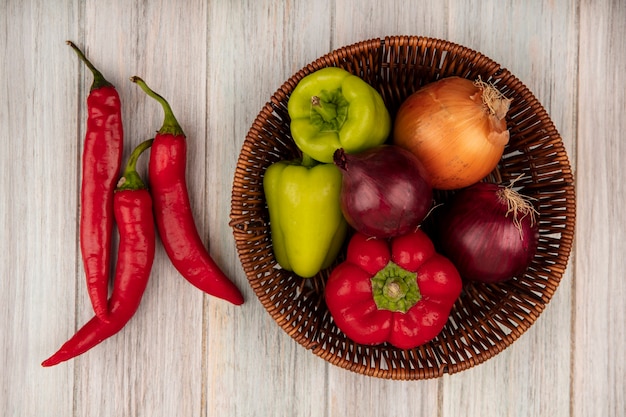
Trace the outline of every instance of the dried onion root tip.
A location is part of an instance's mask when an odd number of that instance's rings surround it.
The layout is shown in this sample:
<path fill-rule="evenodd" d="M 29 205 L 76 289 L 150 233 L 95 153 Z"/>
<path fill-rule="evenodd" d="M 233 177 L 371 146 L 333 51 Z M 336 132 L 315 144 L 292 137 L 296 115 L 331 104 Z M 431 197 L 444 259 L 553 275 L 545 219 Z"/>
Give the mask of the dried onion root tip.
<path fill-rule="evenodd" d="M 512 99 L 506 98 L 502 92 L 501 92 L 491 83 L 484 81 L 479 77 L 478 79 L 474 81 L 474 85 L 482 90 L 482 100 L 489 110 L 490 114 L 494 115 L 500 120 L 504 118 L 509 110 Z"/>
<path fill-rule="evenodd" d="M 531 197 L 524 196 L 513 189 L 514 183 L 520 179 L 523 175 L 510 182 L 509 186 L 501 188 L 498 192 L 498 198 L 507 205 L 507 211 L 504 216 L 508 217 L 509 213 L 513 215 L 513 222 L 516 228 L 520 231 L 520 235 L 523 238 L 521 221 L 528 216 L 530 217 L 530 223 L 531 227 L 534 226 L 538 212 L 530 201 Z"/>
<path fill-rule="evenodd" d="M 490 182 L 479 182 L 455 194 L 448 207 L 436 221 L 436 229 L 442 253 L 452 261 L 462 276 L 469 280 L 488 283 L 502 282 L 525 273 L 537 252 L 540 237 L 538 224 L 535 220 L 534 198 L 525 196 L 518 186 L 514 191 L 513 186 Z"/>

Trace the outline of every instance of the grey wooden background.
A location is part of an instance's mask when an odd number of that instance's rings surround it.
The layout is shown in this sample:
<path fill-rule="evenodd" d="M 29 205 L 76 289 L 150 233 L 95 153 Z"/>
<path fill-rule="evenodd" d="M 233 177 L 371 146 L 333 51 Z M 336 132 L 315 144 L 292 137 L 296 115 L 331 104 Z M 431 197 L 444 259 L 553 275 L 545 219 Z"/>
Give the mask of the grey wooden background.
<path fill-rule="evenodd" d="M 214 0 L 156 1 L 2 0 L 0 6 L 0 234 L 0 409 L 3 416 L 433 416 L 495 416 L 623 417 L 626 413 L 626 354 L 626 265 L 625 184 L 621 167 L 626 157 L 626 3 L 619 0 L 469 0 L 390 0 L 240 1 Z M 272 321 L 252 292 L 239 263 L 228 222 L 232 178 L 239 149 L 255 116 L 274 91 L 298 69 L 333 49 L 370 38 L 397 34 L 421 35 L 447 39 L 480 51 L 509 69 L 529 87 L 547 109 L 562 136 L 576 176 L 578 212 L 575 246 L 567 272 L 550 304 L 531 329 L 500 355 L 467 371 L 435 380 L 402 382 L 368 378 L 334 367 L 299 346 Z M 91 316 L 77 243 L 78 194 L 86 96 L 91 78 L 64 40 L 74 40 L 117 87 L 122 97 L 126 139 L 125 153 L 160 127 L 162 112 L 128 78 L 138 74 L 168 99 L 189 137 L 189 185 L 196 218 L 212 254 L 244 292 L 246 303 L 239 308 L 203 295 L 177 275 L 159 246 L 151 280 L 139 311 L 123 331 L 77 359 L 47 370 L 38 365 Z"/>

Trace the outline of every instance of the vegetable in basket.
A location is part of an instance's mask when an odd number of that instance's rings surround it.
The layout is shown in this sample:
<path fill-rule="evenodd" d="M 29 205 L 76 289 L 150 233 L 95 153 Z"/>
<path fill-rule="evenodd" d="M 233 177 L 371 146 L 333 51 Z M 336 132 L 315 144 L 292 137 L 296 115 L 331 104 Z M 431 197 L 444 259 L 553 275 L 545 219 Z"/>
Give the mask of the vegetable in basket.
<path fill-rule="evenodd" d="M 404 147 L 414 153 L 421 161 L 430 175 L 433 188 L 447 190 L 464 188 L 481 180 L 489 174 L 497 165 L 509 140 L 506 117 L 511 101 L 492 85 L 479 79 L 474 81 L 458 77 L 448 77 L 426 85 L 407 98 L 400 107 L 395 118 L 393 137 L 394 144 Z"/>
<path fill-rule="evenodd" d="M 302 160 L 276 162 L 267 168 L 263 182 L 264 190 L 269 211 L 272 242 L 275 257 L 280 266 L 305 278 L 313 277 L 321 270 L 330 266 L 338 254 L 347 233 L 347 224 L 342 214 L 340 204 L 340 193 L 342 177 L 338 168 L 332 164 L 320 164 L 305 155 Z"/>
<path fill-rule="evenodd" d="M 386 238 L 405 234 L 417 228 L 427 215 L 433 204 L 433 195 L 427 174 L 417 157 L 405 149 L 392 145 L 381 145 L 350 156 L 341 149 L 336 151 L 334 157 L 335 163 L 340 169 L 343 175 L 341 195 L 341 203 L 342 211 L 348 223 L 357 231 L 373 237 Z"/>
<path fill-rule="evenodd" d="M 389 136 L 391 129 L 391 118 L 379 93 L 364 80 L 340 68 L 328 67 L 316 71 L 302 78 L 293 91 L 288 102 L 288 112 L 291 120 L 290 125 L 291 134 L 298 148 L 316 160 L 325 163 L 333 163 L 333 153 L 341 147 L 348 153 L 355 153 L 383 143 Z"/>
<path fill-rule="evenodd" d="M 325 287 L 325 301 L 338 328 L 344 332 L 348 338 L 360 344 L 375 345 L 387 342 L 400 349 L 410 349 L 428 342 L 439 334 L 448 320 L 448 316 L 462 289 L 462 282 L 459 274 L 452 262 L 436 252 L 433 243 L 423 231 L 419 230 L 390 239 L 375 239 L 357 232 L 350 240 L 345 261 L 334 268 Z"/>
<path fill-rule="evenodd" d="M 508 186 L 492 183 L 480 182 L 457 193 L 437 217 L 437 234 L 440 240 L 441 251 L 452 260 L 463 277 L 471 280 L 483 282 L 500 282 L 505 281 L 525 272 L 537 251 L 539 235 L 538 231 L 537 212 L 529 198 L 513 189 L 513 183 Z"/>

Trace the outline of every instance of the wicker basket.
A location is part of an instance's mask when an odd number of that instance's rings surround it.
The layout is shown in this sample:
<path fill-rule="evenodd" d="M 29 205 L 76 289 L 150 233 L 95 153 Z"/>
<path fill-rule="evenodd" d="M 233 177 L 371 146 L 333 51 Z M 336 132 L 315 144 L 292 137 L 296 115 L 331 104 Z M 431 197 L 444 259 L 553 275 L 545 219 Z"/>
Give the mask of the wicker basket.
<path fill-rule="evenodd" d="M 282 329 L 300 344 L 332 364 L 361 374 L 383 378 L 407 380 L 432 378 L 465 370 L 494 356 L 511 344 L 534 323 L 554 294 L 566 268 L 573 241 L 575 217 L 575 193 L 570 165 L 560 136 L 543 107 L 526 87 L 507 70 L 480 53 L 446 41 L 421 37 L 398 36 L 365 41 L 336 50 L 318 59 L 299 71 L 281 86 L 262 109 L 250 129 L 238 159 L 232 192 L 231 225 L 240 259 L 250 284 L 264 307 Z M 307 280 L 279 268 L 273 256 L 268 214 L 262 186 L 265 169 L 274 162 L 300 156 L 290 134 L 287 101 L 292 90 L 303 76 L 327 66 L 339 66 L 363 78 L 381 93 L 392 116 L 405 98 L 421 86 L 444 77 L 455 75 L 472 79 L 479 77 L 494 84 L 502 93 L 513 100 L 507 119 L 511 138 L 495 174 L 505 183 L 524 175 L 515 183 L 527 195 L 534 198 L 540 215 L 540 239 L 537 253 L 525 274 L 501 284 L 466 284 L 443 331 L 429 343 L 411 350 L 401 350 L 390 345 L 366 346 L 353 343 L 336 327 L 325 305 L 323 294 L 329 269 Z M 446 195 L 439 194 L 437 198 L 446 200 Z"/>

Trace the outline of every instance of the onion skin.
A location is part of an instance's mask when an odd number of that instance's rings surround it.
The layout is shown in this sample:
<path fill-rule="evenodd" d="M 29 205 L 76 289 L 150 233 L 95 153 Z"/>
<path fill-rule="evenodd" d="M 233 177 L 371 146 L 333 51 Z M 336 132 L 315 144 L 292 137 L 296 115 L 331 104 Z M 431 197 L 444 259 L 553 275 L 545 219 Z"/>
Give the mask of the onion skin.
<path fill-rule="evenodd" d="M 514 213 L 507 213 L 508 207 L 507 200 L 500 195 L 508 188 L 501 185 L 481 182 L 463 190 L 452 197 L 436 220 L 436 230 L 441 252 L 447 256 L 455 265 L 464 279 L 488 283 L 502 282 L 524 273 L 535 255 L 539 238 L 537 221 L 533 217 L 534 211 L 525 216 L 518 212 L 517 217 L 520 221 L 519 228 L 513 221 Z M 515 192 L 509 188 L 510 192 Z"/>
<path fill-rule="evenodd" d="M 411 95 L 401 104 L 394 122 L 393 143 L 414 153 L 424 165 L 430 176 L 432 186 L 437 189 L 448 190 L 464 188 L 485 178 L 497 165 L 509 140 L 505 116 L 511 101 L 503 97 L 493 86 L 458 77 L 449 77 L 426 85 Z M 482 100 L 488 100 L 489 106 Z"/>
<path fill-rule="evenodd" d="M 357 154 L 348 154 L 341 148 L 334 153 L 334 164 L 342 171 L 341 208 L 347 222 L 356 230 L 369 237 L 388 238 L 406 234 L 417 229 L 432 207 L 433 201 L 433 191 L 423 166 L 413 154 L 399 147 L 392 145 L 381 145 Z"/>

